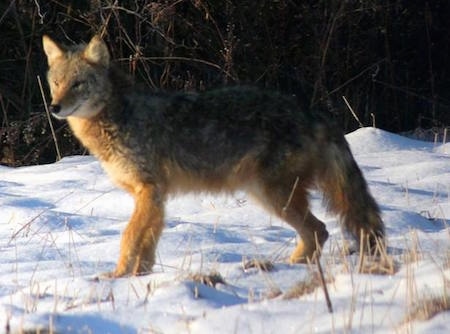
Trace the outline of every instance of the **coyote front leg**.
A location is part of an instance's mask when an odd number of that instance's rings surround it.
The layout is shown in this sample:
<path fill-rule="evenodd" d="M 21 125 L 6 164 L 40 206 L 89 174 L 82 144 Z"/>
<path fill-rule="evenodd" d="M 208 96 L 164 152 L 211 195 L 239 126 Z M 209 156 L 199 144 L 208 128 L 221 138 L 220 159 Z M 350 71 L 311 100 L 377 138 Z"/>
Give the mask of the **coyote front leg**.
<path fill-rule="evenodd" d="M 133 214 L 123 234 L 120 247 L 120 254 L 117 266 L 115 270 L 112 274 L 113 277 L 117 277 L 147 273 L 149 273 L 155 261 L 155 252 L 158 240 L 161 234 L 163 227 L 163 206 L 162 199 L 153 185 L 145 185 L 134 194 L 135 200 L 135 206 Z"/>

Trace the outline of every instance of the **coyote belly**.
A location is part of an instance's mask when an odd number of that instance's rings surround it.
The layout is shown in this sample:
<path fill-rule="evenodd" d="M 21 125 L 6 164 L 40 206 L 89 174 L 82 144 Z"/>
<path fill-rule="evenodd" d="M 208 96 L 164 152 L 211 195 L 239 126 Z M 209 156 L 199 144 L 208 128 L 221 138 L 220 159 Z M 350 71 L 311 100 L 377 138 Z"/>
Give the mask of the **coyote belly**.
<path fill-rule="evenodd" d="M 51 111 L 55 117 L 66 119 L 75 135 L 88 150 L 97 157 L 111 178 L 134 197 L 135 203 L 134 211 L 122 237 L 120 255 L 113 277 L 140 274 L 150 272 L 155 261 L 155 249 L 163 228 L 164 204 L 169 194 L 193 191 L 228 192 L 243 189 L 259 201 L 267 210 L 283 219 L 299 233 L 301 239 L 289 260 L 294 263 L 307 261 L 318 255 L 328 236 L 325 225 L 310 212 L 308 204 L 308 190 L 315 187 L 322 191 L 330 210 L 339 215 L 343 228 L 370 248 L 384 239 L 384 227 L 377 204 L 369 192 L 364 178 L 353 157 L 342 133 L 310 111 L 302 111 L 294 97 L 250 87 L 230 87 L 199 93 L 152 93 L 138 90 L 123 84 L 125 77 L 111 65 L 107 47 L 100 38 L 94 37 L 88 44 L 71 47 L 60 46 L 45 35 L 43 45 L 49 64 L 48 81 L 52 96 Z"/>

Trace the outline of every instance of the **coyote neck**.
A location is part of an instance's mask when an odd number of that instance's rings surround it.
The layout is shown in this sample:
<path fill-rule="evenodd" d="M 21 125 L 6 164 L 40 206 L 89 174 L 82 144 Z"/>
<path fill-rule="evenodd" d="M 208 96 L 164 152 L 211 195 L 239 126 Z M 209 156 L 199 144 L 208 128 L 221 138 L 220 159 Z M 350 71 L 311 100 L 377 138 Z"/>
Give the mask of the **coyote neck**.
<path fill-rule="evenodd" d="M 107 127 L 105 123 L 102 120 L 102 116 L 100 115 L 93 118 L 88 118 L 68 117 L 68 122 L 75 135 L 87 149 L 101 161 L 109 161 L 114 152 L 114 145 L 112 138 L 111 131 L 113 127 Z"/>

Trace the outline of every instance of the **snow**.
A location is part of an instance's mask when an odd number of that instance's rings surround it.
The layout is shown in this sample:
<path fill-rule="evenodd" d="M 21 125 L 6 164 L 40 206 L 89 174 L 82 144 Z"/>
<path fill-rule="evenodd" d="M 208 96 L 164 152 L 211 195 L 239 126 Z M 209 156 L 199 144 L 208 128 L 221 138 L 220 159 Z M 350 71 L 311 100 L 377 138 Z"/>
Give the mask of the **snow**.
<path fill-rule="evenodd" d="M 194 195 L 181 196 L 170 199 L 166 211 L 166 227 L 159 244 L 154 274 L 110 280 L 96 280 L 98 274 L 113 270 L 118 257 L 120 237 L 133 208 L 132 198 L 112 185 L 94 158 L 87 156 L 68 157 L 49 165 L 15 168 L 0 167 L 0 332 L 13 333 L 43 330 L 60 333 L 375 333 L 450 333 L 450 312 L 445 310 L 427 320 L 407 320 L 409 315 L 424 300 L 435 297 L 448 298 L 450 283 L 450 144 L 437 144 L 417 141 L 372 128 L 363 128 L 347 135 L 347 139 L 376 199 L 381 207 L 388 235 L 389 253 L 399 270 L 383 275 L 357 272 L 359 255 L 341 255 L 344 241 L 335 217 L 326 213 L 317 194 L 313 193 L 311 199 L 314 213 L 327 224 L 331 236 L 325 245 L 321 261 L 333 310 L 328 311 L 323 289 L 319 287 L 296 298 L 284 298 L 295 286 L 317 276 L 315 265 L 289 265 L 286 260 L 296 244 L 295 234 L 290 227 L 264 211 L 241 192 L 232 196 Z M 225 281 L 213 287 L 193 281 L 193 275 L 218 273 Z M 242 267 L 245 260 L 270 260 L 275 267 L 270 271 Z"/>

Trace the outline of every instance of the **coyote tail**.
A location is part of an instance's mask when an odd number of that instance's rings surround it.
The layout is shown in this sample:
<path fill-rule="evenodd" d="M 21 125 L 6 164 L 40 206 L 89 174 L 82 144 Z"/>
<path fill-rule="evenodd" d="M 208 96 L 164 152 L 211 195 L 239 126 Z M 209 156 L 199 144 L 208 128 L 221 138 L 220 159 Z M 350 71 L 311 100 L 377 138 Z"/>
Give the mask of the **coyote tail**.
<path fill-rule="evenodd" d="M 362 242 L 365 249 L 369 248 L 369 251 L 374 251 L 378 243 L 384 243 L 384 225 L 380 216 L 380 211 L 376 202 L 370 193 L 367 184 L 359 167 L 354 159 L 348 144 L 343 136 L 332 136 L 324 148 L 324 159 L 321 170 L 322 174 L 320 178 L 319 186 L 323 191 L 325 202 L 329 210 L 339 215 L 341 223 L 344 229 L 352 234 L 358 242 Z"/>

